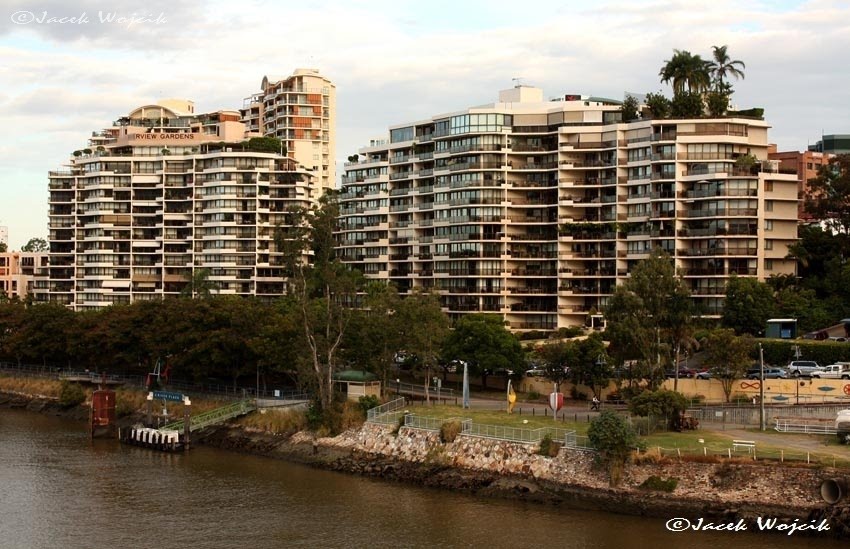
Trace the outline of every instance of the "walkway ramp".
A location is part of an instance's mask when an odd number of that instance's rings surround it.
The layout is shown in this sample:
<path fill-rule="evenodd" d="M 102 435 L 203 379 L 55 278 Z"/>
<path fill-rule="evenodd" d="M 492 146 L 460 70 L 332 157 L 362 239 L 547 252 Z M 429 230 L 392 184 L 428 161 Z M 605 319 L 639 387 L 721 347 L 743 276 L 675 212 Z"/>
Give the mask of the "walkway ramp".
<path fill-rule="evenodd" d="M 190 417 L 190 433 L 207 427 L 225 422 L 231 419 L 245 415 L 257 409 L 256 404 L 254 400 L 242 400 L 229 405 L 214 409 L 201 414 Z M 184 429 L 184 421 L 176 421 L 158 429 L 161 431 L 177 431 L 182 433 Z"/>

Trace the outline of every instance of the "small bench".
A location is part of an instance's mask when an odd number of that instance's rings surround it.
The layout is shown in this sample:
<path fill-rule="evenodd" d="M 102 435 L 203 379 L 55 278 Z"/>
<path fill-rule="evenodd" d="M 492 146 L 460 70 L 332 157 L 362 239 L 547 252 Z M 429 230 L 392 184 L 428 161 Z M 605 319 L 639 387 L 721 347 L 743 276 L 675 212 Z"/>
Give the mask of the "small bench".
<path fill-rule="evenodd" d="M 733 440 L 733 451 L 743 450 L 747 450 L 748 453 L 753 453 L 755 449 L 755 441 L 745 440 Z"/>

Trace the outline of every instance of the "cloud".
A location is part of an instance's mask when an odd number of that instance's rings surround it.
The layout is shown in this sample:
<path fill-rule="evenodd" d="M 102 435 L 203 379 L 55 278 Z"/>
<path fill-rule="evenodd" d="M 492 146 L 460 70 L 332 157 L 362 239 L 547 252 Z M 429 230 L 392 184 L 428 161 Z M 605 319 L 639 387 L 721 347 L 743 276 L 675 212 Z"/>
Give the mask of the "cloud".
<path fill-rule="evenodd" d="M 29 0 L 6 0 L 0 23 L 0 36 L 28 34 L 56 43 L 78 45 L 87 48 L 101 48 L 161 50 L 188 45 L 184 37 L 206 24 L 205 3 L 198 0 L 175 2 L 168 0 L 147 0 L 143 2 L 120 0 L 103 1 L 99 0 L 80 0 L 73 2 L 62 0 L 44 0 L 37 2 Z"/>
<path fill-rule="evenodd" d="M 658 82 L 658 69 L 676 47 L 709 57 L 712 45 L 728 44 L 730 56 L 747 61 L 746 79 L 736 83 L 735 102 L 742 107 L 761 106 L 773 128 L 770 136 L 783 149 L 801 149 L 822 133 L 847 132 L 847 94 L 850 84 L 843 57 L 850 48 L 850 5 L 835 1 L 741 3 L 730 0 L 655 0 L 646 2 L 616 1 L 587 3 L 541 2 L 532 10 L 515 10 L 490 2 L 359 0 L 310 1 L 283 4 L 271 0 L 110 2 L 53 0 L 38 3 L 6 0 L 0 22 L 0 114 L 10 127 L 26 128 L 26 139 L 12 132 L 0 136 L 0 184 L 38 189 L 44 202 L 45 172 L 66 160 L 68 152 L 84 146 L 91 131 L 100 129 L 136 106 L 165 96 L 194 99 L 197 112 L 240 107 L 243 98 L 257 91 L 265 74 L 288 74 L 297 67 L 316 67 L 336 83 L 338 92 L 337 157 L 343 159 L 373 138 L 385 136 L 388 127 L 495 101 L 498 90 L 513 86 L 513 77 L 543 88 L 547 98 L 570 92 L 620 98 L 625 90 L 640 93 L 669 89 Z M 131 13 L 140 10 L 165 13 L 167 24 L 114 25 L 12 24 L 10 16 L 20 10 L 72 15 L 82 11 L 96 17 L 98 11 Z M 13 206 L 0 199 L 0 219 L 19 215 Z"/>

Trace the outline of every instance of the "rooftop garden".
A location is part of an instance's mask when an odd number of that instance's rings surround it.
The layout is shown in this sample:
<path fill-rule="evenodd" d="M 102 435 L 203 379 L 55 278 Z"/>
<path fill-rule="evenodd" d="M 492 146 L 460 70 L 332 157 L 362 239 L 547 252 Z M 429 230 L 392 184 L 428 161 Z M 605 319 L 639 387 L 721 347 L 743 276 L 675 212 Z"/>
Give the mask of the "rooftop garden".
<path fill-rule="evenodd" d="M 742 110 L 730 110 L 730 100 L 734 90 L 729 79 L 744 79 L 745 62 L 730 58 L 727 45 L 712 47 L 712 59 L 705 59 L 686 50 L 675 49 L 672 57 L 664 63 L 659 73 L 660 81 L 673 87 L 672 99 L 659 92 L 646 94 L 645 104 L 641 105 L 635 96 L 628 96 L 621 107 L 622 119 L 625 122 L 642 119 L 742 117 L 763 119 L 764 111 L 761 107 Z"/>

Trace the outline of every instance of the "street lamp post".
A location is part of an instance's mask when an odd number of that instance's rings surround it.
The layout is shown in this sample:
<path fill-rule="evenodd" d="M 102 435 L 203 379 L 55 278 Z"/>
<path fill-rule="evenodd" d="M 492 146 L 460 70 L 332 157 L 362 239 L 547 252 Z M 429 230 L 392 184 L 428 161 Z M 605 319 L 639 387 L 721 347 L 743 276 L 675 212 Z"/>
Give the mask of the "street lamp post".
<path fill-rule="evenodd" d="M 400 378 L 398 378 L 396 379 L 397 385 L 397 396 L 400 395 Z"/>
<path fill-rule="evenodd" d="M 763 431 L 765 430 L 765 415 L 764 392 L 764 371 L 763 348 L 761 343 L 759 343 L 760 363 L 760 381 L 759 385 L 760 397 L 760 411 L 759 415 L 760 419 L 760 430 Z"/>

